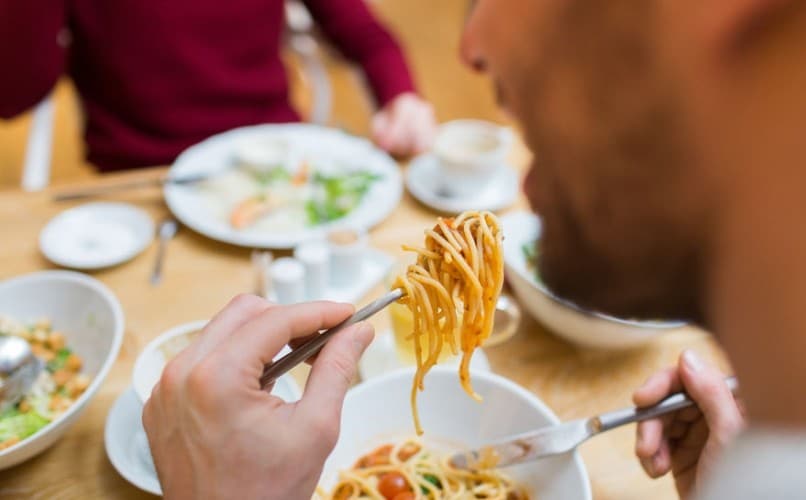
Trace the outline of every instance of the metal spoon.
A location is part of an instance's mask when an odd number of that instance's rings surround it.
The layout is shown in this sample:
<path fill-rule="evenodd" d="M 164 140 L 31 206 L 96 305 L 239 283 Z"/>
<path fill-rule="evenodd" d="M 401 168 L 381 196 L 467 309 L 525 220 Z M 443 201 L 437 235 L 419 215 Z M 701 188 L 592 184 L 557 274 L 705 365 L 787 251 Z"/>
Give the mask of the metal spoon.
<path fill-rule="evenodd" d="M 0 412 L 4 411 L 18 402 L 29 390 L 38 377 L 44 367 L 44 362 L 34 355 L 28 342 L 19 337 L 4 334 L 0 339 Z"/>
<path fill-rule="evenodd" d="M 158 231 L 159 244 L 156 259 L 150 281 L 153 286 L 158 285 L 161 281 L 162 268 L 167 242 L 176 235 L 178 228 L 178 223 L 174 220 L 169 218 L 162 221 L 159 226 Z"/>

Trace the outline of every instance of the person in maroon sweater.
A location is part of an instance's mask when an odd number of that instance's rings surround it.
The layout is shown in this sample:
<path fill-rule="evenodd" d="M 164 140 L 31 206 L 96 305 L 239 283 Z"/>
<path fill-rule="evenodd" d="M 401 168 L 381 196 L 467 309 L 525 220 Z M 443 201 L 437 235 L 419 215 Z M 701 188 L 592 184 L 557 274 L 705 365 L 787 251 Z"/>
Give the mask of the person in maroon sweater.
<path fill-rule="evenodd" d="M 287 74 L 280 55 L 284 22 L 283 0 L 176 0 L 169 2 L 150 0 L 117 0 L 113 2 L 86 0 L 0 0 L 0 66 L 6 70 L 0 80 L 0 117 L 9 118 L 26 111 L 45 97 L 63 73 L 67 73 L 75 83 L 86 118 L 85 135 L 88 160 L 104 171 L 170 163 L 183 149 L 216 133 L 239 126 L 271 122 L 292 122 L 301 119 L 289 102 Z M 380 146 L 395 154 L 412 154 L 426 148 L 435 124 L 431 106 L 417 95 L 401 49 L 387 30 L 378 23 L 362 0 L 304 0 L 322 31 L 346 57 L 362 67 L 379 109 L 373 120 L 373 137 Z"/>

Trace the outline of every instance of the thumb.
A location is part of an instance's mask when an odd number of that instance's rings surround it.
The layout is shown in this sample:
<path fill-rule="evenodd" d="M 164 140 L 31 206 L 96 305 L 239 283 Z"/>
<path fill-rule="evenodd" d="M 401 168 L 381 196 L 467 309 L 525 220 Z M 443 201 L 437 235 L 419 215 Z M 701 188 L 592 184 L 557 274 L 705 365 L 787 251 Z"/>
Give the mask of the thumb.
<path fill-rule="evenodd" d="M 711 435 L 723 444 L 727 444 L 741 427 L 743 422 L 739 408 L 721 372 L 714 368 L 705 364 L 700 357 L 690 350 L 686 350 L 681 356 L 679 364 L 680 377 L 687 394 L 694 400 L 702 412 L 706 421 Z"/>
<path fill-rule="evenodd" d="M 324 418 L 338 425 L 345 395 L 355 377 L 357 365 L 360 357 L 373 338 L 374 330 L 370 324 L 361 322 L 335 335 L 322 349 L 313 365 L 305 388 L 303 397 L 299 404 L 304 415 L 319 419 Z"/>

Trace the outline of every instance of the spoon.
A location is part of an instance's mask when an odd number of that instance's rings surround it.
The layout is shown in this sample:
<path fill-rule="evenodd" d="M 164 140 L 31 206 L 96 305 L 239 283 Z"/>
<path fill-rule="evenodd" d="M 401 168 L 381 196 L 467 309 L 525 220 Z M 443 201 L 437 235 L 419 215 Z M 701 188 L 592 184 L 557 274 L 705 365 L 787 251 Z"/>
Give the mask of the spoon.
<path fill-rule="evenodd" d="M 0 413 L 17 403 L 30 389 L 44 367 L 44 362 L 34 355 L 28 342 L 19 337 L 4 334 L 0 339 Z"/>
<path fill-rule="evenodd" d="M 162 269 L 166 246 L 168 241 L 176 235 L 178 229 L 178 225 L 176 221 L 170 218 L 169 218 L 162 221 L 159 226 L 158 231 L 159 244 L 156 259 L 150 281 L 153 287 L 157 285 L 161 282 Z"/>

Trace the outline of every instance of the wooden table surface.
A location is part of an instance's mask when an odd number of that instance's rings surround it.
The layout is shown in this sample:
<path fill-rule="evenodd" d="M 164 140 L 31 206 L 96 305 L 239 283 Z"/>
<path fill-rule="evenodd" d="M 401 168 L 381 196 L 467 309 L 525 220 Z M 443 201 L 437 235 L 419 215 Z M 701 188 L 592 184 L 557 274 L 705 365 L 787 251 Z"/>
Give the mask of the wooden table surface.
<path fill-rule="evenodd" d="M 101 389 L 79 420 L 55 446 L 22 465 L 0 472 L 0 498 L 145 498 L 149 496 L 123 480 L 108 462 L 103 445 L 104 422 L 112 403 L 128 387 L 134 358 L 146 343 L 162 332 L 182 322 L 208 318 L 237 293 L 251 290 L 253 283 L 248 250 L 214 242 L 183 228 L 168 248 L 163 283 L 157 287 L 149 286 L 148 277 L 156 250 L 155 243 L 130 263 L 92 274 L 110 287 L 121 301 L 126 319 L 126 332 L 120 356 Z M 656 370 L 671 363 L 682 349 L 691 346 L 706 357 L 722 362 L 722 356 L 707 335 L 694 329 L 669 334 L 640 350 L 618 353 L 578 349 L 552 335 L 526 315 L 514 339 L 487 351 L 494 371 L 510 378 L 537 394 L 563 419 L 577 418 L 628 405 L 631 391 Z M 676 497 L 670 480 L 647 480 L 633 456 L 634 429 L 633 425 L 598 437 L 582 446 L 582 454 L 589 472 L 596 499 L 663 499 Z M 33 194 L 10 190 L 0 192 L 0 225 L 4 237 L 0 249 L 0 279 L 54 267 L 45 260 L 37 248 L 38 233 L 50 218 L 73 204 L 51 202 L 52 190 Z M 371 233 L 372 245 L 398 255 L 400 243 L 420 241 L 423 228 L 433 223 L 435 214 L 406 195 L 397 210 Z M 146 210 L 156 222 L 168 215 L 159 190 L 146 188 L 109 199 L 130 202 Z M 81 182 L 86 185 L 114 182 L 120 178 L 156 176 L 161 171 L 146 171 Z M 388 319 L 382 314 L 374 320 L 379 333 L 386 329 Z M 522 170 L 527 160 L 525 152 L 516 162 Z M 305 373 L 298 371 L 294 375 L 302 382 Z M 526 207 L 523 198 L 514 209 Z"/>

